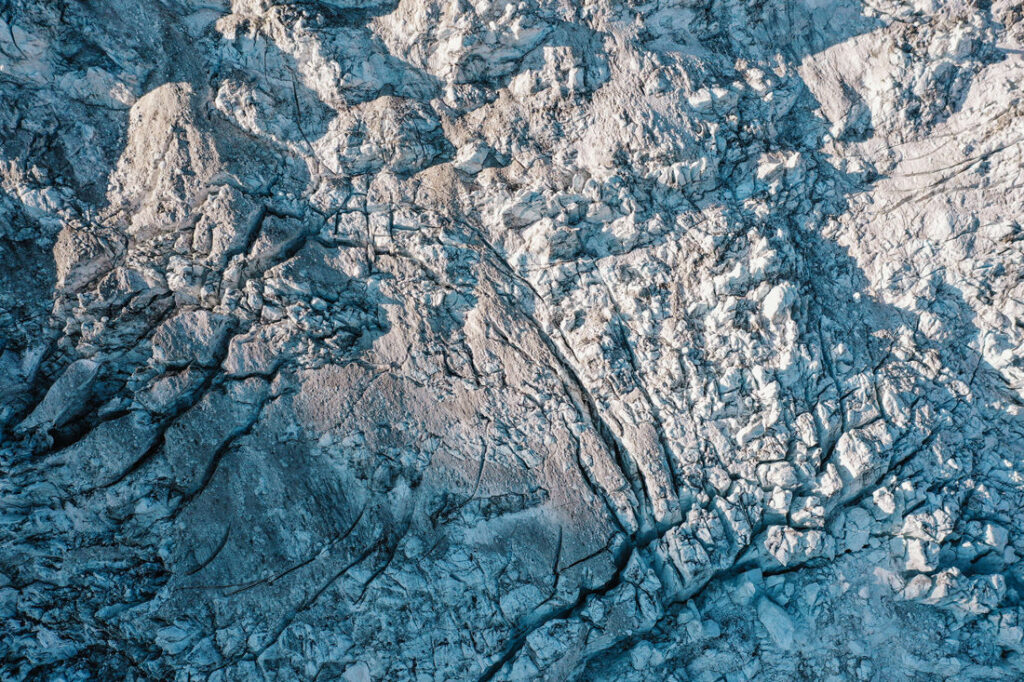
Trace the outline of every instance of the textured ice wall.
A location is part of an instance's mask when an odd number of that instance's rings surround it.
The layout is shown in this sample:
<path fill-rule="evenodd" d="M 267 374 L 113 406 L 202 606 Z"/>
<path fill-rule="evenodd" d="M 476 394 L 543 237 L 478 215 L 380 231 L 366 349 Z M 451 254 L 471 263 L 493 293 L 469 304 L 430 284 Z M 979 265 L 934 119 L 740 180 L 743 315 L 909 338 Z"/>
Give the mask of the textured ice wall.
<path fill-rule="evenodd" d="M 0 0 L 0 674 L 4 679 L 419 680 L 505 679 L 848 680 L 1019 679 L 1023 676 L 1024 430 L 1024 9 L 1015 1 L 762 0 L 542 1 Z"/>

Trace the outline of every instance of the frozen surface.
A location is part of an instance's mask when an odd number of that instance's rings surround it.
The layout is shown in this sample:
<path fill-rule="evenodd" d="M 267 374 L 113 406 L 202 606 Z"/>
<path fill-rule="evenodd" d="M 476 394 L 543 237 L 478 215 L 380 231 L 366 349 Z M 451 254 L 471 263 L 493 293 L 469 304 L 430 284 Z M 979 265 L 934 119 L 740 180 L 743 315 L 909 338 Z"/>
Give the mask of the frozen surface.
<path fill-rule="evenodd" d="M 1024 678 L 1024 67 L 1024 7 L 1012 0 L 651 0 L 307 0 L 0 0 L 0 679 L 417 680 L 1018 680 Z"/>

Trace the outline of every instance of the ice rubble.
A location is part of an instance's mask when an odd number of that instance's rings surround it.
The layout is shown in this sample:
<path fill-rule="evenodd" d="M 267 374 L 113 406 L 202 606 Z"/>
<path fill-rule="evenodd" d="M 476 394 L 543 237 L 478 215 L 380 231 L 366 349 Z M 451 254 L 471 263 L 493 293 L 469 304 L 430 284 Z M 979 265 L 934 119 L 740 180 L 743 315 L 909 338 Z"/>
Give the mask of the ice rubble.
<path fill-rule="evenodd" d="M 378 0 L 37 3 L 9 0 L 0 11 L 0 346 L 1 388 L 0 659 L 5 678 L 414 679 L 1015 679 L 1024 674 L 1021 593 L 1024 355 L 1021 159 L 1024 14 L 1014 2 L 744 0 L 619 2 Z"/>

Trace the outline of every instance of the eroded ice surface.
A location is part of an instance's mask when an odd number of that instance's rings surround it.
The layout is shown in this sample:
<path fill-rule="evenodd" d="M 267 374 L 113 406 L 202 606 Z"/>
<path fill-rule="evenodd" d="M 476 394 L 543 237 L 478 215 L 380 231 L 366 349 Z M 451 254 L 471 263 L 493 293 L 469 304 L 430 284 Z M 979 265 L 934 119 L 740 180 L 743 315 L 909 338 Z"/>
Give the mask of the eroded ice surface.
<path fill-rule="evenodd" d="M 1010 0 L 763 0 L 521 0 L 326 0 L 302 2 L 259 0 L 0 1 L 0 667 L 4 679 L 419 680 L 846 680 L 1021 679 L 1024 533 L 1024 164 L 1024 8 Z"/>

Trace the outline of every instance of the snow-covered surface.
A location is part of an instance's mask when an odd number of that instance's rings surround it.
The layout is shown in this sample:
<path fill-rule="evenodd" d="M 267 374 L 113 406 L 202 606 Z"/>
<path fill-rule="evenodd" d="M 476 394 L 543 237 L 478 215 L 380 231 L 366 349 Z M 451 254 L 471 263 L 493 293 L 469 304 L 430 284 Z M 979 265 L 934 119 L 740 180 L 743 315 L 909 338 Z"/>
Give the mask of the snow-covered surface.
<path fill-rule="evenodd" d="M 5 0 L 0 3 L 0 670 L 2 679 L 419 680 L 1007 680 L 1024 678 L 1024 186 L 1024 7 L 1011 0 L 585 0 L 230 0 Z"/>

